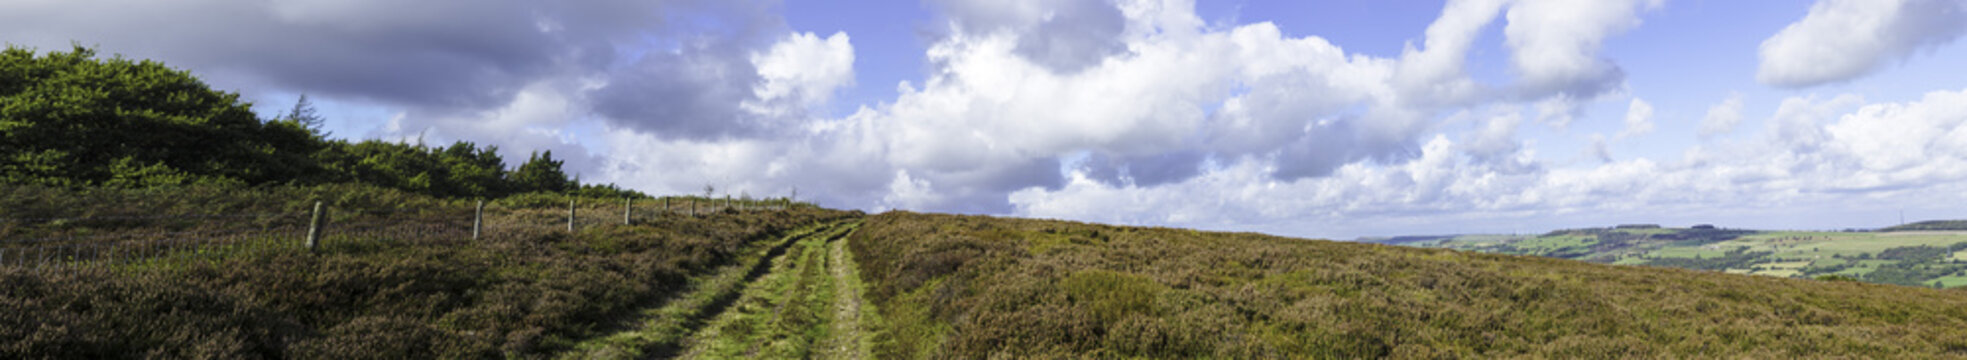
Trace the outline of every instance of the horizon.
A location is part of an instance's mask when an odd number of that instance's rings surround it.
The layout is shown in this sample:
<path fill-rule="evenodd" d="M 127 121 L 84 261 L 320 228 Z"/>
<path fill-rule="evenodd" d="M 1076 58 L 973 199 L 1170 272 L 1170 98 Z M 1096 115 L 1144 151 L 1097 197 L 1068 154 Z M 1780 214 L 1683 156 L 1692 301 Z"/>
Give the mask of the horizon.
<path fill-rule="evenodd" d="M 544 4 L 522 1 L 214 1 L 188 5 L 129 0 L 0 3 L 0 42 L 60 52 L 72 44 L 187 70 L 221 91 L 237 91 L 266 118 L 308 95 L 338 138 L 480 143 L 498 146 L 508 163 L 542 149 L 565 159 L 568 173 L 656 195 L 693 194 L 708 184 L 733 194 L 798 197 L 833 208 L 961 213 L 1260 233 L 1339 240 L 1426 234 L 1538 234 L 1559 229 L 1636 224 L 1778 230 L 1873 229 L 1917 221 L 1967 218 L 1967 132 L 1967 45 L 1967 2 L 1943 0 L 1819 0 L 1783 3 L 1628 0 L 1589 2 L 1518 0 L 1313 2 L 1141 0 L 936 0 L 849 4 L 770 0 Z"/>

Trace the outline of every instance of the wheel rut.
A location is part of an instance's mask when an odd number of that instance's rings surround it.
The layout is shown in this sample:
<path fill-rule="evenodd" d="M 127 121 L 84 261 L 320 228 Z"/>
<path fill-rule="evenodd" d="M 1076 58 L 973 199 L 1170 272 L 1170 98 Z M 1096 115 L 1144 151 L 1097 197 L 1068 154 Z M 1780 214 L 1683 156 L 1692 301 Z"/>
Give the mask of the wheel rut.
<path fill-rule="evenodd" d="M 576 345 L 575 349 L 556 357 L 560 359 L 666 359 L 687 355 L 692 346 L 706 338 L 703 334 L 721 318 L 726 316 L 750 294 L 760 281 L 773 278 L 775 269 L 788 262 L 788 253 L 806 257 L 799 245 L 841 238 L 859 225 L 859 219 L 817 225 L 796 231 L 732 265 L 728 265 L 692 281 L 692 286 L 684 293 L 670 300 L 658 308 L 644 311 L 642 320 L 630 329 L 589 340 Z"/>

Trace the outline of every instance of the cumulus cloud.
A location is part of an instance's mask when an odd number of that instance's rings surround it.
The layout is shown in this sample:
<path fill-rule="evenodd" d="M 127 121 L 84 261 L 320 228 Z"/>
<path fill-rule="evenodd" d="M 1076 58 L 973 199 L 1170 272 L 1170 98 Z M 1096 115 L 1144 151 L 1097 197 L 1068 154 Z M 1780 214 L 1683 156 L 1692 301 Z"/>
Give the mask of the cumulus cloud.
<path fill-rule="evenodd" d="M 1550 94 L 1564 94 L 1574 98 L 1590 98 L 1615 89 L 1623 84 L 1624 73 L 1618 66 L 1597 54 L 1605 39 L 1640 25 L 1639 12 L 1661 6 L 1662 0 L 1574 1 L 1562 0 L 1517 0 L 1510 6 L 1504 31 L 1510 48 L 1513 68 L 1521 77 L 1521 89 L 1528 97 L 1541 97 Z"/>
<path fill-rule="evenodd" d="M 1743 100 L 1741 94 L 1737 93 L 1731 95 L 1721 102 L 1709 108 L 1704 117 L 1698 134 L 1702 137 L 1708 137 L 1733 132 L 1743 119 Z"/>
<path fill-rule="evenodd" d="M 1919 50 L 1948 43 L 1967 31 L 1967 3 L 1954 0 L 1819 0 L 1804 17 L 1762 42 L 1759 49 L 1760 64 L 1756 75 L 1759 82 L 1784 87 L 1803 87 L 1849 80 L 1869 73 L 1896 60 L 1908 58 Z"/>
<path fill-rule="evenodd" d="M 752 54 L 751 60 L 763 82 L 753 89 L 758 99 L 763 101 L 792 100 L 803 105 L 825 104 L 835 89 L 853 84 L 854 51 L 847 34 L 841 32 L 822 39 L 811 33 L 795 33 L 773 46 L 767 52 Z"/>
<path fill-rule="evenodd" d="M 781 134 L 734 134 L 724 140 L 796 155 L 705 164 L 672 156 L 632 155 L 619 166 L 633 173 L 668 171 L 657 178 L 759 177 L 739 187 L 786 187 L 802 181 L 850 204 L 879 208 L 1004 213 L 1025 206 L 1017 199 L 1094 183 L 1107 187 L 1160 189 L 1216 176 L 1229 166 L 1268 182 L 1319 181 L 1396 166 L 1422 174 L 1426 183 L 1441 183 L 1450 174 L 1411 163 L 1463 163 L 1512 178 L 1543 171 L 1516 133 L 1523 116 L 1515 105 L 1482 115 L 1480 130 L 1457 140 L 1424 141 L 1441 114 L 1501 102 L 1556 102 L 1565 119 L 1578 115 L 1578 104 L 1600 94 L 1575 85 L 1576 81 L 1619 82 L 1615 76 L 1529 75 L 1512 84 L 1479 84 L 1462 69 L 1479 31 L 1515 5 L 1532 9 L 1510 21 L 1584 34 L 1563 38 L 1525 40 L 1518 45 L 1529 63 L 1585 61 L 1570 74 L 1617 70 L 1595 54 L 1602 40 L 1637 22 L 1629 18 L 1650 5 L 1634 1 L 1594 16 L 1625 25 L 1601 26 L 1548 18 L 1562 6 L 1501 1 L 1452 1 L 1418 46 L 1392 59 L 1350 54 L 1318 36 L 1293 37 L 1269 23 L 1206 27 L 1187 1 L 980 2 L 935 1 L 946 27 L 926 50 L 930 71 L 924 81 L 899 84 L 900 96 L 841 119 L 823 119 Z M 709 124 L 699 136 L 664 136 L 693 130 L 614 121 L 616 126 L 644 133 L 634 140 L 677 149 L 635 151 L 683 153 L 731 124 Z M 809 54 L 831 53 L 817 36 L 794 35 L 738 66 L 757 66 L 761 75 L 778 49 L 808 49 Z M 716 103 L 745 102 L 799 92 L 758 77 L 751 93 L 733 90 Z M 1499 97 L 1490 89 L 1542 88 Z M 658 179 L 657 188 L 695 187 Z M 1047 24 L 1087 23 L 1056 31 Z M 714 84 L 681 88 L 739 89 Z M 840 86 L 805 80 L 822 90 Z M 727 114 L 744 111 L 711 105 Z M 775 138 L 777 146 L 755 141 Z M 1094 51 L 1057 53 L 1067 48 Z"/>
<path fill-rule="evenodd" d="M 1961 168 L 1963 160 L 1967 160 L 1967 90 L 1932 92 L 1915 102 L 1867 105 L 1839 117 L 1836 122 L 1823 127 L 1824 134 L 1832 141 L 1827 148 L 1846 157 L 1864 174 L 1884 182 L 1895 180 L 1927 182 L 1959 179 L 1967 169 Z"/>

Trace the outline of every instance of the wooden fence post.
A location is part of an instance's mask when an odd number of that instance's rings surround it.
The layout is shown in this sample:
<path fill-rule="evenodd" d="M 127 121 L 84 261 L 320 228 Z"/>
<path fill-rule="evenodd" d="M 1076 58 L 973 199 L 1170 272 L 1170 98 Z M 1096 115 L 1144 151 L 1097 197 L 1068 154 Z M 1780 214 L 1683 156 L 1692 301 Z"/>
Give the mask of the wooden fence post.
<path fill-rule="evenodd" d="M 625 197 L 624 199 L 623 224 L 626 225 L 631 225 L 632 197 Z"/>
<path fill-rule="evenodd" d="M 482 224 L 484 204 L 484 200 L 478 200 L 476 206 L 472 228 L 472 240 L 478 240 L 480 237 L 482 229 Z"/>
<path fill-rule="evenodd" d="M 314 204 L 312 217 L 305 244 L 307 250 L 311 253 L 318 253 L 320 242 L 322 235 L 324 218 L 325 214 L 323 202 L 318 201 Z"/>
<path fill-rule="evenodd" d="M 575 231 L 575 219 L 577 215 L 576 206 L 576 201 L 574 198 L 570 197 L 569 201 L 567 231 L 571 232 Z"/>
<path fill-rule="evenodd" d="M 671 209 L 670 205 L 671 199 L 670 197 L 662 197 L 662 210 L 657 214 L 660 215 L 665 212 L 669 212 Z"/>
<path fill-rule="evenodd" d="M 695 217 L 697 208 L 697 199 L 694 197 L 690 197 L 690 207 L 688 213 L 690 216 Z"/>

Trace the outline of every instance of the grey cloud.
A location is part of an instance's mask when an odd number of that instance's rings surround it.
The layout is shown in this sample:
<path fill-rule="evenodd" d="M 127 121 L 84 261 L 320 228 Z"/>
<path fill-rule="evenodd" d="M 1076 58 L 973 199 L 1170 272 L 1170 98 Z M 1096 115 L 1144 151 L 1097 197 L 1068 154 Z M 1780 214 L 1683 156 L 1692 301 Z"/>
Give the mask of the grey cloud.
<path fill-rule="evenodd" d="M 406 128 L 419 129 L 433 124 L 429 118 L 473 116 L 511 104 L 522 89 L 540 82 L 585 77 L 604 79 L 610 86 L 594 92 L 599 112 L 629 128 L 691 136 L 726 134 L 742 122 L 727 121 L 758 78 L 747 57 L 751 45 L 764 45 L 786 27 L 774 1 L 717 1 L 713 0 L 540 2 L 519 0 L 339 1 L 286 1 L 222 0 L 202 2 L 163 2 L 128 0 L 86 0 L 0 4 L 0 33 L 7 42 L 52 49 L 73 41 L 100 47 L 101 51 L 159 60 L 200 73 L 221 88 L 311 94 L 324 98 L 395 106 L 417 115 Z M 666 53 L 665 43 L 680 51 Z"/>
<path fill-rule="evenodd" d="M 1090 178 L 1112 185 L 1132 184 L 1138 186 L 1154 186 L 1179 182 L 1200 175 L 1203 162 L 1208 159 L 1208 153 L 1196 150 L 1181 150 L 1147 155 L 1113 155 L 1102 153 L 1095 153 L 1089 156 L 1078 166 L 1079 170 Z"/>
<path fill-rule="evenodd" d="M 595 112 L 606 117 L 614 124 L 670 138 L 721 138 L 751 135 L 766 128 L 759 118 L 741 109 L 739 104 L 756 98 L 751 87 L 760 81 L 755 69 L 741 50 L 725 45 L 710 45 L 705 47 L 687 49 L 680 53 L 650 54 L 636 63 L 611 73 L 609 84 L 589 92 Z"/>
<path fill-rule="evenodd" d="M 659 5 L 625 1 L 571 4 L 518 1 L 297 1 L 275 2 L 238 0 L 199 2 L 171 2 L 100 0 L 15 4 L 0 12 L 0 33 L 9 34 L 7 41 L 55 48 L 71 41 L 100 46 L 102 51 L 158 60 L 237 82 L 234 86 L 259 86 L 344 99 L 362 99 L 415 107 L 471 110 L 503 105 L 524 84 L 564 71 L 567 65 L 591 65 L 614 54 L 609 39 L 627 39 L 640 27 L 659 22 Z"/>
<path fill-rule="evenodd" d="M 1353 161 L 1371 158 L 1395 158 L 1407 155 L 1402 149 L 1412 145 L 1402 146 L 1403 142 L 1381 143 L 1361 136 L 1355 131 L 1350 118 L 1321 124 L 1309 130 L 1304 135 L 1274 151 L 1275 171 L 1270 174 L 1277 180 L 1291 180 L 1330 176 L 1338 167 Z"/>
<path fill-rule="evenodd" d="M 1079 0 L 1006 2 L 999 0 L 932 0 L 954 24 L 966 32 L 980 34 L 1007 31 L 1019 34 L 1015 53 L 1058 73 L 1075 73 L 1099 64 L 1106 58 L 1126 52 L 1126 46 L 1120 38 L 1126 28 L 1126 20 L 1116 5 L 1106 0 Z"/>
<path fill-rule="evenodd" d="M 1098 64 L 1109 56 L 1126 51 L 1125 45 L 1117 39 L 1125 27 L 1125 20 L 1119 10 L 1110 4 L 1098 1 L 1068 1 L 1055 16 L 1039 24 L 1034 31 L 1022 37 L 1016 49 L 1017 53 L 1059 72 L 1073 73 Z"/>

